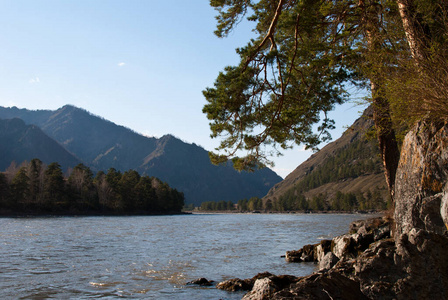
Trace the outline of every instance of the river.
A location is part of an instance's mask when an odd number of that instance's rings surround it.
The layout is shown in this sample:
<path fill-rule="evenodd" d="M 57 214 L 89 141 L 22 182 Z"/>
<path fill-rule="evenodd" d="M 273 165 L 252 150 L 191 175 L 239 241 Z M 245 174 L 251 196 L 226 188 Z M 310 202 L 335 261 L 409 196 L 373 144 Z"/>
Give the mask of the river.
<path fill-rule="evenodd" d="M 316 268 L 312 263 L 295 264 L 286 262 L 281 256 L 288 250 L 297 250 L 306 244 L 315 243 L 347 232 L 350 221 L 368 218 L 370 215 L 336 214 L 193 214 L 191 215 L 112 217 L 56 217 L 34 218 L 0 218 L 0 298 L 5 299 L 90 299 L 94 298 L 111 299 L 241 299 L 243 293 L 231 293 L 211 288 L 186 285 L 187 282 L 201 277 L 216 281 L 234 278 L 250 278 L 258 273 L 267 271 L 277 275 L 286 274 L 301 276 L 309 274 Z"/>

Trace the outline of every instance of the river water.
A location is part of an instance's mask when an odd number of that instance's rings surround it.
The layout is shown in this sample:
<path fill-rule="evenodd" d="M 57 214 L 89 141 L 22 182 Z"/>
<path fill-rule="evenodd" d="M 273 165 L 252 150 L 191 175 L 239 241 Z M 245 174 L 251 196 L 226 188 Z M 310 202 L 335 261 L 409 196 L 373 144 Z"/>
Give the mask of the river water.
<path fill-rule="evenodd" d="M 217 282 L 235 277 L 250 278 L 261 272 L 267 271 L 277 275 L 286 274 L 301 276 L 309 274 L 316 268 L 312 263 L 295 264 L 286 262 L 281 256 L 288 250 L 297 250 L 306 244 L 315 243 L 347 232 L 351 221 L 369 217 L 369 215 L 331 214 L 192 214 L 194 215 L 119 217 L 59 217 L 37 218 L 0 218 L 0 299 L 90 299 L 94 298 L 111 299 L 241 299 L 243 293 L 231 293 L 211 288 L 186 285 L 188 281 L 203 277 Z"/>

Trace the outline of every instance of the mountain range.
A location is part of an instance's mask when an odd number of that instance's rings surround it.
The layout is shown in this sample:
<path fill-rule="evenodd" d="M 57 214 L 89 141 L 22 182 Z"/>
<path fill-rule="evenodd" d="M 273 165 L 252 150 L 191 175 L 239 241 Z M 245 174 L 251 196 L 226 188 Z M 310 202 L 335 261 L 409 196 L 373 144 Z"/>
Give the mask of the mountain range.
<path fill-rule="evenodd" d="M 263 197 L 271 187 L 283 179 L 268 168 L 249 172 L 236 172 L 230 162 L 224 165 L 216 166 L 210 163 L 207 151 L 198 145 L 186 143 L 171 135 L 166 135 L 160 138 L 147 137 L 74 106 L 67 105 L 55 110 L 34 110 L 0 107 L 0 170 L 5 170 L 13 160 L 17 163 L 37 157 L 47 164 L 56 161 L 65 169 L 72 168 L 81 162 L 95 171 L 113 168 L 120 171 L 135 170 L 142 174 L 156 177 L 184 193 L 186 202 L 198 205 L 205 201 L 237 201 L 241 199 L 253 197 Z"/>

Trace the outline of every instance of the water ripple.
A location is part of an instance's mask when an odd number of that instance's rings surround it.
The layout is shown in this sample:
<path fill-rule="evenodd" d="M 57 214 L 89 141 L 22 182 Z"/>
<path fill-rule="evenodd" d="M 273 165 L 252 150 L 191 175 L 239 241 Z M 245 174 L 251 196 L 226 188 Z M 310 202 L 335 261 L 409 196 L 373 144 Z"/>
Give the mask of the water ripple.
<path fill-rule="evenodd" d="M 352 215 L 237 215 L 219 215 L 210 215 L 127 217 L 23 218 L 18 219 L 0 218 L 0 297 L 8 299 L 45 299 L 49 298 L 66 299 L 113 299 L 124 298 L 137 299 L 241 299 L 241 293 L 229 293 L 210 288 L 186 286 L 186 282 L 202 277 L 217 281 L 235 277 L 248 278 L 260 272 L 267 271 L 276 274 L 306 275 L 316 267 L 312 264 L 287 264 L 280 256 L 288 250 L 298 249 L 305 244 L 316 243 L 322 238 L 328 238 L 346 232 L 350 221 L 368 216 Z"/>

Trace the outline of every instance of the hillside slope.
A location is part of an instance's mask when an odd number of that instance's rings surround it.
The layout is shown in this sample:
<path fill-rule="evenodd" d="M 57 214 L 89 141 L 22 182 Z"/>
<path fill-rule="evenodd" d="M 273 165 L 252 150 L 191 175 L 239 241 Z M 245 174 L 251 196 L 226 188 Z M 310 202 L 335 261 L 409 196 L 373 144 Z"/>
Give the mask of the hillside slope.
<path fill-rule="evenodd" d="M 44 163 L 49 164 L 56 161 L 60 163 L 65 171 L 68 167 L 72 167 L 80 163 L 80 160 L 75 157 L 55 141 L 49 137 L 38 127 L 34 125 L 26 125 L 21 119 L 16 118 L 7 120 L 0 120 L 0 170 L 4 170 L 14 161 L 18 164 L 24 161 L 30 161 L 34 158 L 38 158 Z"/>
<path fill-rule="evenodd" d="M 371 117 L 372 111 L 369 107 L 340 138 L 324 147 L 299 166 L 282 181 L 273 187 L 264 198 L 265 202 L 269 200 L 274 203 L 280 201 L 293 201 L 302 195 L 309 200 L 319 195 L 323 196 L 327 202 L 331 202 L 337 193 L 352 194 L 374 195 L 383 199 L 387 199 L 387 190 L 376 142 L 367 138 L 366 133 L 374 126 Z"/>

